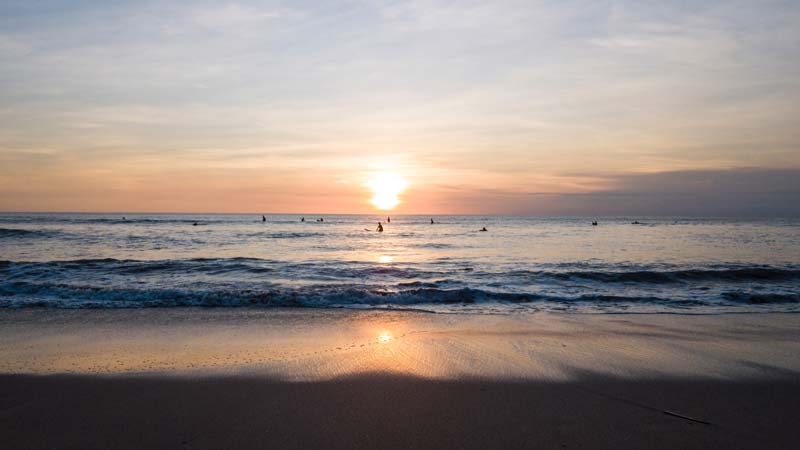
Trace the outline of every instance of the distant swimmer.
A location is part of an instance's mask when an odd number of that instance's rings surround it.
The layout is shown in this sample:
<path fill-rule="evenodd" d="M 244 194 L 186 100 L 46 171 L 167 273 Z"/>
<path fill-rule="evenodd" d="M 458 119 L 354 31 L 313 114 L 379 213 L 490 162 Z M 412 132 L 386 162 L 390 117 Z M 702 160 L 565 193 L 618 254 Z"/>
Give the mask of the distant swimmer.
<path fill-rule="evenodd" d="M 262 215 L 262 222 L 266 222 L 266 219 L 264 215 Z"/>
<path fill-rule="evenodd" d="M 631 224 L 641 224 L 638 220 L 636 221 L 631 222 Z"/>
<path fill-rule="evenodd" d="M 324 219 L 323 218 L 319 218 L 318 221 L 319 222 L 324 222 Z"/>
<path fill-rule="evenodd" d="M 122 220 L 126 220 L 126 217 L 123 216 Z"/>
<path fill-rule="evenodd" d="M 482 232 L 486 232 L 488 231 L 486 227 L 484 227 L 478 231 Z"/>
<path fill-rule="evenodd" d="M 305 222 L 305 218 L 303 216 L 301 219 L 301 222 Z"/>
<path fill-rule="evenodd" d="M 390 217 L 387 216 L 387 223 L 391 223 L 391 221 Z"/>
<path fill-rule="evenodd" d="M 435 224 L 433 217 L 432 219 L 431 217 L 430 222 L 431 224 Z"/>
<path fill-rule="evenodd" d="M 598 222 L 597 221 L 593 221 L 592 224 L 593 226 L 597 226 L 598 224 Z"/>
<path fill-rule="evenodd" d="M 378 222 L 378 226 L 376 230 L 378 232 L 383 232 L 384 230 L 382 225 L 381 222 Z"/>
<path fill-rule="evenodd" d="M 194 221 L 193 226 L 198 226 L 198 224 L 199 223 L 195 222 Z"/>

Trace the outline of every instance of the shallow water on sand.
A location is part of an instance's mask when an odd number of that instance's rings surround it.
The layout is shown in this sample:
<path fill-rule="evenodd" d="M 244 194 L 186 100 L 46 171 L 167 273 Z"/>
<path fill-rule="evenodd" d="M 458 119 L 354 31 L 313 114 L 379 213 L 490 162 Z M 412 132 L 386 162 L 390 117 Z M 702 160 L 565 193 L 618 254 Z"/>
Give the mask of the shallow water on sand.
<path fill-rule="evenodd" d="M 620 217 L 599 219 L 598 226 L 591 226 L 592 218 L 545 218 L 481 216 L 435 216 L 414 216 L 380 217 L 372 215 L 324 216 L 324 222 L 316 222 L 318 216 L 268 215 L 265 222 L 258 215 L 53 214 L 0 214 L 0 307 L 118 308 L 186 306 L 279 306 L 377 308 L 409 308 L 440 312 L 501 313 L 518 311 L 633 312 L 697 312 L 800 311 L 800 219 L 753 220 Z M 384 233 L 375 233 L 378 221 L 383 222 Z"/>
<path fill-rule="evenodd" d="M 800 364 L 797 314 L 649 315 L 625 316 L 602 314 L 555 314 L 547 313 L 500 315 L 460 314 L 423 314 L 407 311 L 368 311 L 283 308 L 278 310 L 243 308 L 164 308 L 157 310 L 0 310 L 0 373 L 74 374 L 160 374 L 176 376 L 238 375 L 247 374 L 296 381 L 330 379 L 366 373 L 391 373 L 443 379 L 487 378 L 565 381 L 590 373 L 620 378 L 676 377 L 714 379 L 796 379 Z"/>

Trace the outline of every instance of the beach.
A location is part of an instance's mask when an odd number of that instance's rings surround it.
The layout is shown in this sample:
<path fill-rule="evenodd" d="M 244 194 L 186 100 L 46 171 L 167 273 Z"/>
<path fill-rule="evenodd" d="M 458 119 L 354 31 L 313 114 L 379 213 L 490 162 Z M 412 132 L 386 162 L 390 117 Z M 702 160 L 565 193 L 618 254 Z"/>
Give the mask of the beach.
<path fill-rule="evenodd" d="M 546 313 L 499 315 L 432 314 L 405 311 L 277 309 L 176 308 L 125 310 L 0 310 L 0 406 L 1 448 L 680 448 L 795 448 L 800 435 L 794 423 L 800 396 L 800 317 L 795 314 L 560 314 Z"/>
<path fill-rule="evenodd" d="M 0 450 L 256 450 L 502 450 L 535 449 L 681 450 L 800 449 L 800 62 L 800 1 L 757 2 L 523 1 L 518 2 L 263 0 L 149 2 L 83 1 L 0 1 L 0 434 Z"/>

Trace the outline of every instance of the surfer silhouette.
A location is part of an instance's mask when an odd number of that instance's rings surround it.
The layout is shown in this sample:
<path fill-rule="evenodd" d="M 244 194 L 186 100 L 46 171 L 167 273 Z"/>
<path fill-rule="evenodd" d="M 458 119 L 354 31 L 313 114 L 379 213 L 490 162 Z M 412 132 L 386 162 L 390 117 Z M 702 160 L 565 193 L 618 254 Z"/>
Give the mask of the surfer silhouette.
<path fill-rule="evenodd" d="M 384 231 L 381 222 L 378 222 L 378 226 L 376 230 L 378 232 L 382 232 Z"/>

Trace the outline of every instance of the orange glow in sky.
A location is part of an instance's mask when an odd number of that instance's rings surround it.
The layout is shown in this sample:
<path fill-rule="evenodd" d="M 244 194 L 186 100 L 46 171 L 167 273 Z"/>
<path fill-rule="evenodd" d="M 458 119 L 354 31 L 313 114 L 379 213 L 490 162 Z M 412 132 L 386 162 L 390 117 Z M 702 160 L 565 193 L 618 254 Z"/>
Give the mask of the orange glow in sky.
<path fill-rule="evenodd" d="M 559 0 L 461 3 L 441 0 L 350 3 L 343 14 L 336 2 L 171 2 L 170 8 L 154 8 L 147 2 L 71 2 L 71 15 L 40 2 L 2 2 L 0 33 L 0 211 L 354 214 L 384 214 L 651 215 L 800 215 L 800 138 L 795 118 L 800 116 L 799 2 L 741 2 L 734 8 L 710 2 L 564 2 Z M 126 30 L 109 40 L 109 26 Z"/>

